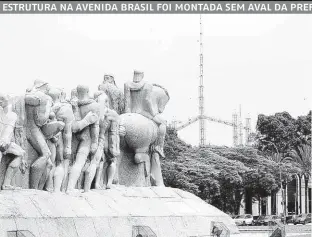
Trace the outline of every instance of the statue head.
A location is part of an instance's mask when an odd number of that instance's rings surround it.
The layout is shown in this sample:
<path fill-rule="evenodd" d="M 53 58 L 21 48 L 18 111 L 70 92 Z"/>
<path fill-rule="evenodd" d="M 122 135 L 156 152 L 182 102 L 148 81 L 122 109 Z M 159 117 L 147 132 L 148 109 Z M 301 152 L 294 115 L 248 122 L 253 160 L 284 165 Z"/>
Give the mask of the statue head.
<path fill-rule="evenodd" d="M 114 76 L 110 74 L 105 74 L 104 77 L 103 83 L 106 84 L 104 83 L 108 83 L 116 85 L 114 78 Z"/>
<path fill-rule="evenodd" d="M 89 92 L 89 87 L 84 85 L 78 85 L 77 88 L 77 95 L 78 99 L 86 99 L 87 96 L 88 98 Z"/>
<path fill-rule="evenodd" d="M 136 70 L 134 71 L 133 82 L 137 83 L 141 82 L 144 77 L 144 72 L 138 71 Z"/>
<path fill-rule="evenodd" d="M 78 88 L 75 88 L 71 90 L 71 99 L 78 98 L 77 89 Z"/>
<path fill-rule="evenodd" d="M 60 89 L 61 93 L 60 98 L 61 101 L 66 101 L 66 93 L 64 88 Z"/>
<path fill-rule="evenodd" d="M 4 108 L 8 106 L 9 104 L 9 96 L 5 95 L 1 93 L 0 94 L 0 107 Z"/>
<path fill-rule="evenodd" d="M 35 90 L 39 90 L 45 93 L 49 90 L 49 86 L 48 83 L 42 80 L 38 79 L 37 78 L 34 82 L 33 86 L 26 89 L 26 92 L 30 92 Z"/>
<path fill-rule="evenodd" d="M 32 88 L 28 88 L 27 91 L 29 92 L 34 90 L 38 90 L 44 92 L 42 93 L 46 93 L 48 92 L 50 88 L 49 89 L 49 84 L 46 82 L 40 79 L 36 79 L 34 82 L 34 84 Z"/>
<path fill-rule="evenodd" d="M 54 102 L 59 101 L 61 97 L 62 91 L 60 89 L 56 88 L 50 88 L 47 94 L 51 97 Z"/>

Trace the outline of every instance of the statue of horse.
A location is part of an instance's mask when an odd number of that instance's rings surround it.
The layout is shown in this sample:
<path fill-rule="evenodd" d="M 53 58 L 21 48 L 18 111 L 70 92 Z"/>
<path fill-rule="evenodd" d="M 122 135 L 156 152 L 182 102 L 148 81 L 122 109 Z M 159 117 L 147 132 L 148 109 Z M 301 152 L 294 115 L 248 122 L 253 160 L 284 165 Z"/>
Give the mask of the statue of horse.
<path fill-rule="evenodd" d="M 158 152 L 153 149 L 159 133 L 159 127 L 154 121 L 138 113 L 125 113 L 120 115 L 120 125 L 121 129 L 120 134 L 120 156 L 118 168 L 119 180 L 120 184 L 128 186 L 151 186 L 155 180 L 159 180 L 160 185 L 163 185 Z M 153 108 L 160 113 L 162 113 L 170 98 L 166 89 L 159 85 L 153 83 L 153 88 L 150 95 Z"/>

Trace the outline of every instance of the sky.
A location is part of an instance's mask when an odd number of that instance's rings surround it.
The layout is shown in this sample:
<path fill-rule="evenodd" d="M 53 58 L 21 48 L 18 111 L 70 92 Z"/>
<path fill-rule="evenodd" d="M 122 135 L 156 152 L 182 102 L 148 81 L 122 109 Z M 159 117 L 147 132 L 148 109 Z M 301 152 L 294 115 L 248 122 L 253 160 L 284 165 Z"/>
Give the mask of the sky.
<path fill-rule="evenodd" d="M 13 95 L 21 95 L 37 79 L 47 80 L 52 86 L 62 87 L 68 92 L 79 84 L 89 85 L 91 92 L 95 91 L 106 73 L 114 74 L 117 85 L 122 89 L 125 82 L 132 79 L 134 70 L 144 71 L 146 81 L 159 84 L 168 89 L 171 98 L 163 114 L 167 121 L 177 120 L 183 123 L 198 114 L 199 58 L 199 15 L 193 14 L 167 15 L 121 15 L 56 15 L 0 15 L 0 72 L 1 92 Z M 203 18 L 204 72 L 205 115 L 231 121 L 233 111 L 238 112 L 240 104 L 242 109 L 242 118 L 249 117 L 254 131 L 258 114 L 273 114 L 277 112 L 287 111 L 294 117 L 307 114 L 311 107 L 312 51 L 312 15 L 254 15 L 250 14 L 240 15 L 214 15 L 205 14 Z M 207 142 L 216 145 L 233 146 L 232 127 L 207 121 Z M 192 145 L 199 145 L 199 126 L 198 122 L 178 132 L 181 138 Z"/>

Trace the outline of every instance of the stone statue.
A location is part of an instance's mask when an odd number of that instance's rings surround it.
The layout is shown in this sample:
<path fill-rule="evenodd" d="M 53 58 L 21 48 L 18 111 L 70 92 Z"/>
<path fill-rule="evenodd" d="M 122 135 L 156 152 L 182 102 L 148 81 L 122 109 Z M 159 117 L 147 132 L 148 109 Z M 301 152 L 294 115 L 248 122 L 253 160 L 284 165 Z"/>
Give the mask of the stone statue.
<path fill-rule="evenodd" d="M 57 121 L 49 121 L 51 113 L 52 105 L 52 98 L 46 94 L 49 90 L 49 84 L 40 80 L 36 80 L 33 87 L 26 92 L 25 99 L 25 107 L 27 120 L 26 129 L 26 135 L 27 139 L 32 146 L 38 154 L 38 158 L 33 163 L 30 168 L 30 189 L 42 189 L 46 183 L 48 176 L 52 167 L 51 156 L 51 152 L 47 143 L 47 141 L 53 137 L 61 131 L 64 127 L 64 123 Z"/>
<path fill-rule="evenodd" d="M 83 128 L 81 127 L 82 129 L 77 136 L 79 142 L 75 159 L 75 161 L 69 175 L 69 178 L 67 188 L 67 192 L 73 191 L 77 182 L 83 167 L 85 164 L 89 155 L 94 155 L 97 150 L 98 146 L 99 128 L 99 121 L 100 111 L 99 104 L 95 101 L 89 97 L 89 87 L 80 85 L 77 88 L 77 106 L 79 107 L 74 109 L 74 113 L 78 118 L 84 118 L 83 125 L 90 124 Z M 93 123 L 89 123 L 85 118 L 91 112 L 97 115 L 96 119 Z M 73 98 L 72 101 L 74 103 L 75 100 Z"/>
<path fill-rule="evenodd" d="M 164 157 L 163 149 L 165 136 L 166 132 L 166 121 L 161 117 L 161 113 L 163 112 L 165 105 L 169 99 L 168 92 L 167 97 L 165 103 L 162 103 L 156 100 L 156 98 L 152 96 L 154 86 L 160 87 L 159 85 L 155 85 L 148 83 L 143 80 L 144 76 L 144 72 L 134 71 L 133 82 L 129 82 L 125 83 L 125 113 L 137 113 L 142 115 L 154 121 L 159 127 L 159 132 L 157 144 L 155 145 L 155 149 L 159 154 L 160 156 Z"/>
<path fill-rule="evenodd" d="M 48 140 L 48 144 L 51 152 L 51 160 L 53 164 L 53 167 L 50 173 L 48 185 L 48 189 L 52 189 L 57 192 L 61 190 L 61 186 L 65 179 L 68 172 L 69 165 L 69 161 L 71 157 L 72 149 L 71 147 L 72 143 L 72 124 L 75 119 L 71 104 L 65 100 L 66 95 L 64 91 L 56 88 L 52 88 L 48 91 L 48 95 L 53 99 L 53 105 L 52 110 L 55 115 L 55 120 L 60 121 L 64 123 L 64 128 L 61 133 L 57 134 L 53 139 Z"/>
<path fill-rule="evenodd" d="M 47 143 L 51 153 L 51 157 L 50 158 L 52 167 L 48 171 L 46 183 L 45 182 L 44 186 L 47 191 L 53 192 L 51 191 L 57 192 L 61 191 L 61 187 L 64 176 L 63 155 L 64 146 L 63 145 L 62 132 L 60 132 L 55 135 L 47 138 Z M 55 114 L 52 112 L 50 115 L 49 122 L 53 122 L 57 121 Z"/>
<path fill-rule="evenodd" d="M 125 101 L 125 114 L 121 114 L 121 126 L 124 126 L 126 133 L 124 138 L 125 142 L 134 152 L 134 162 L 138 164 L 144 162 L 147 167 L 149 162 L 151 163 L 150 168 L 146 167 L 146 172 L 151 174 L 151 178 L 153 185 L 162 186 L 163 184 L 160 165 L 159 156 L 164 157 L 163 148 L 166 130 L 166 121 L 161 118 L 161 114 L 170 98 L 168 92 L 162 87 L 158 85 L 148 83 L 143 80 L 144 76 L 144 72 L 135 71 L 133 81 L 125 83 L 124 91 Z M 151 161 L 150 158 L 150 153 L 151 155 Z"/>
<path fill-rule="evenodd" d="M 16 189 L 11 183 L 17 172 L 19 168 L 23 174 L 27 168 L 27 164 L 24 159 L 25 151 L 18 145 L 12 141 L 14 137 L 14 130 L 15 124 L 17 120 L 17 116 L 16 113 L 12 112 L 11 109 L 8 96 L 0 94 L 0 163 L 3 156 L 5 155 L 7 158 L 12 159 L 9 164 L 5 174 L 4 181 L 1 188 L 5 190 L 10 189 Z"/>
<path fill-rule="evenodd" d="M 116 173 L 117 159 L 120 153 L 119 148 L 119 116 L 115 110 L 109 109 L 109 99 L 107 95 L 102 91 L 97 91 L 94 96 L 95 100 L 99 103 L 100 107 L 100 122 L 99 120 L 100 130 L 99 137 L 98 148 L 96 152 L 91 158 L 91 162 L 86 174 L 87 178 L 85 180 L 85 191 L 89 191 L 92 181 L 96 173 L 95 186 L 96 189 L 100 188 L 100 176 L 102 173 L 100 161 L 104 150 L 104 167 L 105 165 L 104 174 L 104 185 L 106 189 L 110 189 L 112 185 L 115 173 Z"/>
<path fill-rule="evenodd" d="M 122 114 L 124 110 L 124 96 L 122 90 L 119 89 L 116 85 L 114 77 L 111 75 L 104 75 L 104 79 L 102 84 L 99 85 L 98 89 L 105 92 L 105 93 L 109 98 L 109 108 L 115 111 L 119 114 Z"/>

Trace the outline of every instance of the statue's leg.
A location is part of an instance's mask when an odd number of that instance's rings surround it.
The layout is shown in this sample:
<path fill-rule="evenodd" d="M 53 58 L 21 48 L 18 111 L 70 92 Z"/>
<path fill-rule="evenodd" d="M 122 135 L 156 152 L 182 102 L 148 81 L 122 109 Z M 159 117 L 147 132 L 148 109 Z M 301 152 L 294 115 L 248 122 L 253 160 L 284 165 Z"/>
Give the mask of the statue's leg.
<path fill-rule="evenodd" d="M 51 167 L 49 174 L 48 172 L 49 170 L 47 166 L 46 169 L 46 170 L 41 179 L 41 184 L 39 184 L 39 190 L 43 186 L 45 185 L 45 189 L 48 191 L 52 192 L 53 190 L 54 184 L 53 180 L 53 176 L 55 171 L 55 167 L 56 149 L 56 144 L 48 140 L 47 143 L 48 146 L 51 153 L 51 157 L 50 157 L 52 164 L 52 169 Z M 47 174 L 47 178 L 46 183 L 44 179 L 46 178 L 46 174 Z"/>
<path fill-rule="evenodd" d="M 153 186 L 164 186 L 162 174 L 161 170 L 161 166 L 159 156 L 160 155 L 156 152 L 155 151 L 152 155 L 151 164 L 151 179 Z"/>
<path fill-rule="evenodd" d="M 4 180 L 2 187 L 3 190 L 14 189 L 15 187 L 10 185 L 12 180 L 15 176 L 21 163 L 21 157 L 15 157 L 10 163 L 6 171 L 5 177 Z"/>
<path fill-rule="evenodd" d="M 56 163 L 55 161 L 56 166 L 53 178 L 54 182 L 54 192 L 60 192 L 61 190 L 62 182 L 64 178 L 64 164 L 63 153 L 64 151 L 63 140 L 61 136 L 57 143 L 56 152 Z"/>
<path fill-rule="evenodd" d="M 38 189 L 40 180 L 46 168 L 47 164 L 48 163 L 52 163 L 49 161 L 51 154 L 51 153 L 47 144 L 44 136 L 38 127 L 34 127 L 30 129 L 28 136 L 28 140 L 35 150 L 38 152 L 39 156 L 35 162 L 31 165 L 30 170 L 30 189 Z"/>
<path fill-rule="evenodd" d="M 103 153 L 103 146 L 99 146 L 96 152 L 92 158 L 89 166 L 85 173 L 84 191 L 87 192 L 90 190 L 92 182 L 95 176 L 97 167 L 98 167 Z"/>
<path fill-rule="evenodd" d="M 68 158 L 64 159 L 63 165 L 64 167 L 64 176 L 63 178 L 61 190 L 64 192 L 66 188 L 68 180 L 68 175 L 70 163 L 70 159 Z"/>
<path fill-rule="evenodd" d="M 11 185 L 12 181 L 14 178 L 22 162 L 22 158 L 25 154 L 25 151 L 18 145 L 12 142 L 6 151 L 6 154 L 9 154 L 14 156 L 13 160 L 10 162 L 5 174 L 4 181 L 2 187 L 2 189 L 15 189 L 14 185 Z M 0 157 L 2 153 L 0 151 Z"/>
<path fill-rule="evenodd" d="M 110 189 L 112 186 L 113 181 L 116 170 L 117 165 L 116 158 L 113 158 L 108 161 L 108 166 L 106 172 L 107 176 L 107 180 L 106 189 Z"/>
<path fill-rule="evenodd" d="M 107 179 L 106 188 L 109 189 L 111 188 L 113 182 L 117 167 L 117 158 L 120 154 L 119 145 L 120 145 L 119 136 L 117 131 L 118 129 L 118 125 L 117 123 L 113 123 L 108 134 L 108 151 L 107 158 L 108 166 L 106 171 L 107 177 Z"/>
<path fill-rule="evenodd" d="M 67 192 L 73 191 L 80 175 L 83 167 L 86 161 L 90 151 L 91 141 L 91 139 L 85 139 L 80 142 L 77 153 L 75 162 L 73 166 L 69 175 L 69 179 L 67 188 Z"/>
<path fill-rule="evenodd" d="M 75 135 L 74 137 L 73 135 L 72 140 L 72 153 L 70 157 L 68 157 L 64 156 L 64 174 L 65 172 L 64 179 L 62 185 L 62 191 L 65 192 L 68 184 L 69 174 L 70 165 L 74 162 L 76 156 L 76 152 L 78 148 L 79 143 Z"/>
<path fill-rule="evenodd" d="M 166 132 L 166 125 L 164 124 L 160 124 L 159 127 L 158 131 L 158 135 L 155 146 L 155 150 L 158 152 L 161 157 L 165 157 L 163 147 L 164 149 L 164 144 Z"/>
<path fill-rule="evenodd" d="M 101 160 L 96 170 L 95 181 L 95 189 L 100 189 L 102 188 L 101 181 L 103 170 L 104 162 L 102 161 Z"/>

